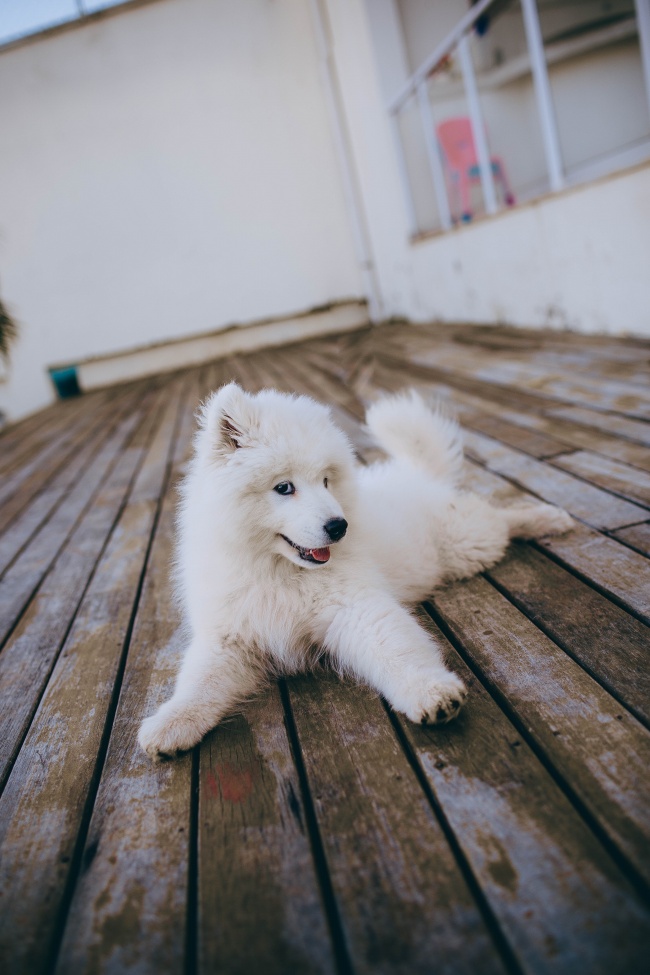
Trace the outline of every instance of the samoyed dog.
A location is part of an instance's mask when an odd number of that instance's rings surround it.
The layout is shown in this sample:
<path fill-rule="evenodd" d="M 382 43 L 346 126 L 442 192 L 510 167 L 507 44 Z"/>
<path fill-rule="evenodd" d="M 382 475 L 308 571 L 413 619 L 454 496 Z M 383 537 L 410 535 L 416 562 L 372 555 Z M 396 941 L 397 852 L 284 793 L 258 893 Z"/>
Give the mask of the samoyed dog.
<path fill-rule="evenodd" d="M 372 686 L 396 709 L 415 722 L 440 725 L 456 717 L 467 693 L 462 681 L 446 667 L 440 648 L 407 609 L 442 583 L 466 578 L 491 566 L 502 557 L 511 537 L 530 538 L 568 531 L 573 521 L 563 510 L 539 502 L 501 508 L 459 488 L 463 458 L 459 427 L 412 392 L 381 399 L 369 408 L 366 425 L 390 459 L 364 467 L 357 463 L 352 446 L 324 406 L 304 396 L 292 396 L 268 389 L 251 396 L 232 382 L 211 395 L 202 408 L 194 453 L 181 491 L 176 566 L 178 588 L 189 631 L 189 641 L 171 699 L 143 722 L 138 737 L 143 748 L 154 758 L 173 755 L 197 744 L 208 731 L 250 697 L 270 673 L 292 673 L 309 666 L 315 645 L 327 653 L 336 668 Z"/>

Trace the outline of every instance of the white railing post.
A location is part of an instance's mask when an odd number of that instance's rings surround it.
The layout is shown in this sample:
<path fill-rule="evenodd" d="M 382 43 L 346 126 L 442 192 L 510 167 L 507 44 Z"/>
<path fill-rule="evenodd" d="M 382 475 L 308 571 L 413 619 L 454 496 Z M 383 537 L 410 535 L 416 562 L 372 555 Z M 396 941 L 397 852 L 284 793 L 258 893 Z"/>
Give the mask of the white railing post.
<path fill-rule="evenodd" d="M 452 226 L 452 221 L 443 168 L 439 152 L 439 148 L 427 88 L 427 81 L 422 81 L 417 88 L 417 96 L 430 170 L 438 207 L 441 226 L 443 230 L 449 230 Z"/>
<path fill-rule="evenodd" d="M 404 202 L 406 207 L 409 233 L 411 237 L 417 234 L 419 229 L 406 161 L 405 154 L 398 123 L 398 112 L 389 115 L 389 122 L 395 148 L 395 152 L 397 164 L 403 191 Z"/>
<path fill-rule="evenodd" d="M 640 45 L 647 99 L 649 113 L 650 111 L 650 0 L 635 0 L 637 25 Z"/>
<path fill-rule="evenodd" d="M 485 207 L 488 214 L 493 214 L 497 212 L 497 202 L 489 152 L 476 81 L 467 34 L 463 34 L 458 44 L 458 50 L 468 106 L 469 115 L 472 126 L 479 168 L 479 172 Z"/>
<path fill-rule="evenodd" d="M 476 4 L 460 19 L 454 28 L 429 56 L 409 78 L 404 85 L 387 106 L 390 113 L 395 113 L 414 92 L 419 84 L 427 78 L 446 54 L 457 44 L 460 39 L 476 22 L 483 13 L 493 4 L 496 0 L 477 0 Z"/>
<path fill-rule="evenodd" d="M 559 139 L 543 44 L 541 29 L 535 0 L 521 0 L 524 23 L 535 91 L 540 120 L 541 130 L 551 191 L 557 191 L 563 188 L 565 183 Z"/>

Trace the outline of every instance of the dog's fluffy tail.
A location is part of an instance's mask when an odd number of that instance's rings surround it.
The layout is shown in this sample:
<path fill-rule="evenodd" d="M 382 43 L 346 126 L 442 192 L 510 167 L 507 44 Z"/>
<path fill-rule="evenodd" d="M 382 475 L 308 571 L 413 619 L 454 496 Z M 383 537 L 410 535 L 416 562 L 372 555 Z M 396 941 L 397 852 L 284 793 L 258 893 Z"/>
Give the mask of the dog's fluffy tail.
<path fill-rule="evenodd" d="M 460 428 L 454 420 L 444 415 L 439 406 L 432 410 L 414 389 L 400 394 L 380 399 L 367 410 L 366 423 L 374 438 L 385 451 L 394 457 L 407 460 L 436 477 L 456 485 L 462 477 L 463 448 Z"/>

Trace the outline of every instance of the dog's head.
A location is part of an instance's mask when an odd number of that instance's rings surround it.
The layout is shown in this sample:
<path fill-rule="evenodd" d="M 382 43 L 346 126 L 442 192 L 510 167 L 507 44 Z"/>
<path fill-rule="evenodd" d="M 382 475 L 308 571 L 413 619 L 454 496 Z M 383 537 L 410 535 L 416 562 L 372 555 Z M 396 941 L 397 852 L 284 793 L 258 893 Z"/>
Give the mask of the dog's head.
<path fill-rule="evenodd" d="M 222 513 L 236 522 L 242 537 L 252 543 L 258 555 L 273 552 L 302 567 L 322 566 L 330 560 L 332 546 L 339 543 L 346 534 L 354 498 L 353 451 L 344 433 L 335 426 L 326 407 L 304 396 L 291 396 L 272 390 L 263 390 L 255 395 L 248 394 L 232 382 L 212 395 L 202 408 L 200 429 L 196 444 L 198 458 L 218 473 L 219 501 L 226 509 Z"/>

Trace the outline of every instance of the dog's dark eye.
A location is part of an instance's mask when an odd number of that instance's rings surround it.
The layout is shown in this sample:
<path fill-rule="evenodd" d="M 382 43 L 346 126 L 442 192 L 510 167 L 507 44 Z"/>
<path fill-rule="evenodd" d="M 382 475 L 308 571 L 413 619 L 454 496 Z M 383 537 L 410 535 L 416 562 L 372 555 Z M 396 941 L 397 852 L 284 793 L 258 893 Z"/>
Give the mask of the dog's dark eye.
<path fill-rule="evenodd" d="M 323 482 L 325 488 L 328 488 L 328 477 L 324 477 Z"/>
<path fill-rule="evenodd" d="M 274 491 L 281 495 L 286 496 L 295 494 L 295 487 L 292 482 L 281 482 L 274 487 Z"/>

